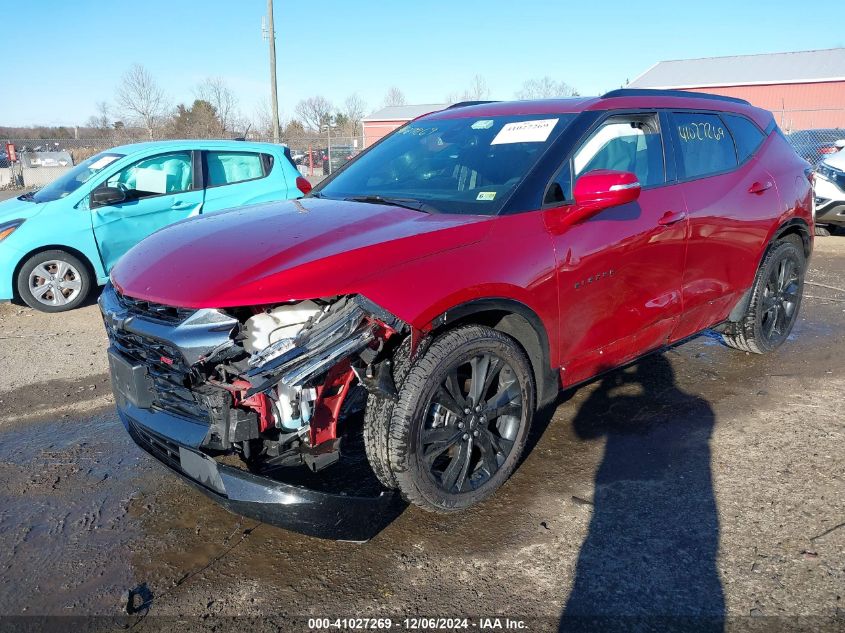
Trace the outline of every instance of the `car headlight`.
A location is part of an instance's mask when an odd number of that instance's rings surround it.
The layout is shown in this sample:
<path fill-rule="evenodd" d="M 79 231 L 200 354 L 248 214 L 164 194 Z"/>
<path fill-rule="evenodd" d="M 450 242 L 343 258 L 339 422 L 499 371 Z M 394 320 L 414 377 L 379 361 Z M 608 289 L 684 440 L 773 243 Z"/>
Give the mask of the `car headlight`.
<path fill-rule="evenodd" d="M 23 219 L 18 219 L 0 224 L 0 241 L 2 241 L 7 237 L 13 233 L 25 220 Z"/>

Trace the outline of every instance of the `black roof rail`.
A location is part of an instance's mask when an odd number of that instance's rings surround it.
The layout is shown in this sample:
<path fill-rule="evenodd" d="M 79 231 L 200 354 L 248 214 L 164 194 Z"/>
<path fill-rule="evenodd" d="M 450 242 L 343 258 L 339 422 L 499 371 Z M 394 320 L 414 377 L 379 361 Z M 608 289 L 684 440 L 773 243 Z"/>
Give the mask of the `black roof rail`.
<path fill-rule="evenodd" d="M 714 94 L 691 91 L 663 89 L 635 89 L 623 88 L 610 91 L 602 95 L 601 98 L 628 97 L 645 96 L 658 97 L 662 96 L 669 97 L 679 97 L 707 99 L 731 102 L 746 105 L 751 105 L 748 101 L 738 98 L 718 95 Z"/>
<path fill-rule="evenodd" d="M 445 109 L 452 109 L 472 106 L 492 103 L 496 103 L 499 101 L 491 100 L 478 100 L 476 101 L 465 101 L 456 103 L 449 106 Z"/>

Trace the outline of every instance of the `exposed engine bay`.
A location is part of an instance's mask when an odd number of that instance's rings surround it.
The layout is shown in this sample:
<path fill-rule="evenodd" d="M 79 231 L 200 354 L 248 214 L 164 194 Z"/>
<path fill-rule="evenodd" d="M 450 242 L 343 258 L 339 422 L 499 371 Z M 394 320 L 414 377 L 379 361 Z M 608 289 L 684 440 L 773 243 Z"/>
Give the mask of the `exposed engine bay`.
<path fill-rule="evenodd" d="M 226 339 L 190 367 L 191 390 L 202 400 L 210 414 L 210 427 L 202 448 L 213 453 L 237 454 L 252 468 L 305 465 L 314 472 L 339 460 L 340 441 L 338 427 L 346 408 L 363 403 L 361 388 L 386 398 L 396 398 L 389 361 L 395 346 L 410 331 L 406 324 L 362 296 L 355 295 L 324 298 L 255 309 L 238 309 L 225 312 L 239 321 Z"/>

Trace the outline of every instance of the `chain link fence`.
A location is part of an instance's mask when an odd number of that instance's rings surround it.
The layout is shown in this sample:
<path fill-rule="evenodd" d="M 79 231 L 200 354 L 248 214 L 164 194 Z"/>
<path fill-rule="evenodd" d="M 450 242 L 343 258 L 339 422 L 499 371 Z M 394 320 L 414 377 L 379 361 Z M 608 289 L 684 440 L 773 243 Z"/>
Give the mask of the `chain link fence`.
<path fill-rule="evenodd" d="M 123 137 L 85 139 L 2 139 L 0 146 L 0 189 L 26 189 L 42 187 L 69 171 L 74 166 L 96 154 L 120 145 L 142 141 Z M 292 159 L 302 174 L 316 180 L 335 171 L 363 149 L 363 136 L 335 136 L 313 134 L 305 136 L 284 138 L 280 141 L 289 148 Z M 16 161 L 10 161 L 6 151 L 6 141 L 15 146 Z M 251 142 L 272 142 L 272 138 L 260 137 L 245 139 Z M 200 142 L 208 139 L 196 139 Z"/>
<path fill-rule="evenodd" d="M 12 163 L 4 150 L 5 143 L 0 144 L 0 189 L 41 187 L 52 181 L 89 157 L 116 146 L 146 140 L 128 137 L 124 135 L 86 139 L 0 139 L 11 142 L 15 147 L 18 160 Z M 825 109 L 788 110 L 772 111 L 776 121 L 800 155 L 814 166 L 828 156 L 840 150 L 845 140 L 845 109 Z M 299 136 L 282 138 L 281 142 L 290 149 L 291 157 L 299 170 L 314 182 L 334 172 L 364 148 L 363 136 L 345 136 L 311 133 Z M 249 141 L 272 142 L 272 138 L 252 136 Z"/>

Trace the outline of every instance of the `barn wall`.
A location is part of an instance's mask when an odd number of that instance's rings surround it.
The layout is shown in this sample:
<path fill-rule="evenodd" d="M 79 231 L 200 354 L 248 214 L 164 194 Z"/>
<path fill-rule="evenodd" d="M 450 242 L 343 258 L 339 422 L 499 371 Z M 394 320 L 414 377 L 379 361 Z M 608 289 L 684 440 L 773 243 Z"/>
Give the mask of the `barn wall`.
<path fill-rule="evenodd" d="M 776 84 L 723 87 L 704 87 L 688 89 L 744 99 L 756 106 L 772 111 L 779 125 L 786 131 L 817 128 L 845 127 L 845 81 L 792 84 Z"/>

